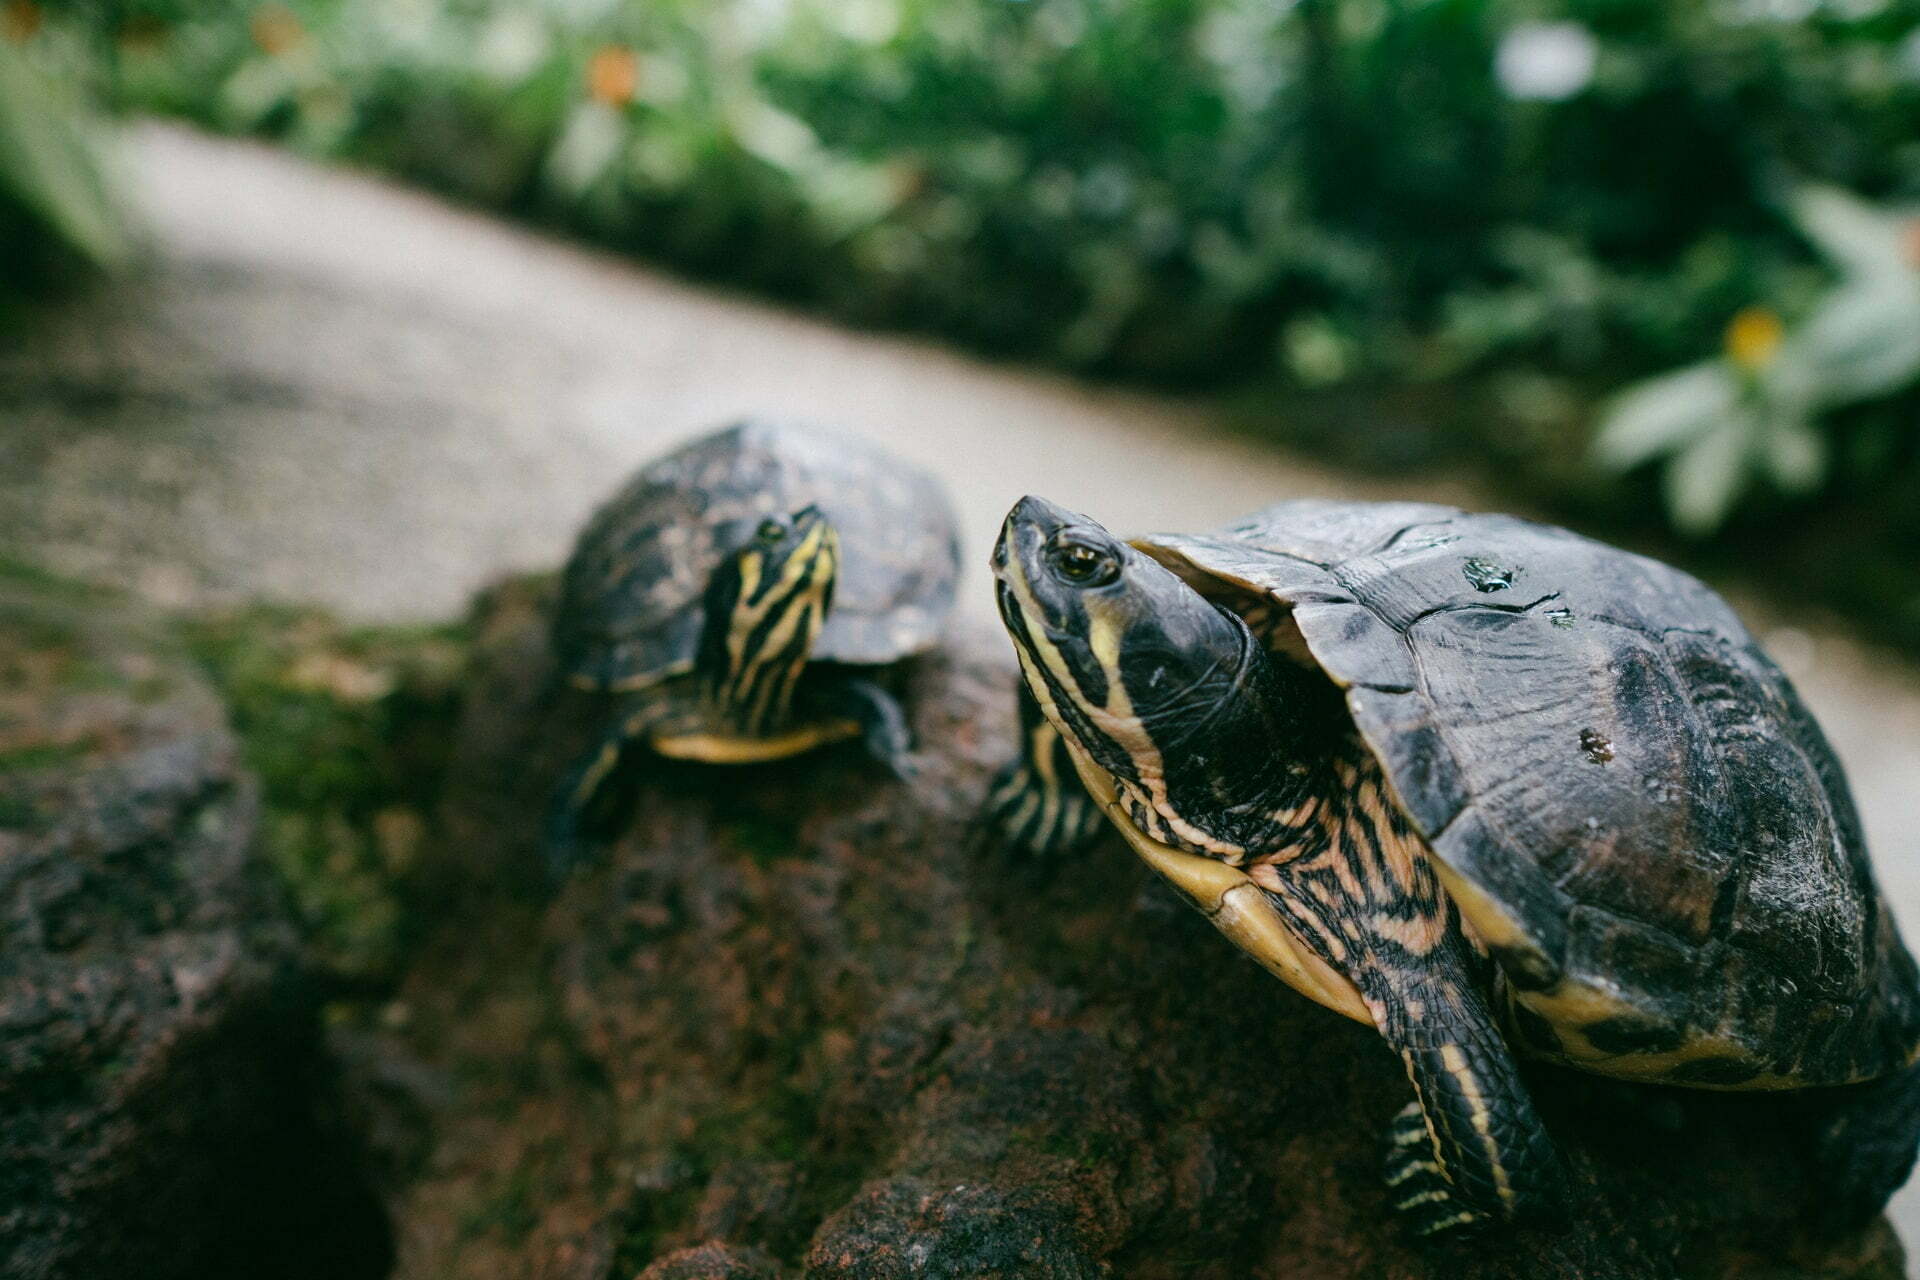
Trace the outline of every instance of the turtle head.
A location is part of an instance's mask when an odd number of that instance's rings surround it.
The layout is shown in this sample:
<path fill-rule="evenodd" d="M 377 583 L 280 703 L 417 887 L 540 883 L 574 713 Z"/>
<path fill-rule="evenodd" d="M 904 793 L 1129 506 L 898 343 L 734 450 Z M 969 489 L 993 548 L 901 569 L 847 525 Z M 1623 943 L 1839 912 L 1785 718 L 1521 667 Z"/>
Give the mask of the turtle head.
<path fill-rule="evenodd" d="M 831 604 L 839 561 L 838 537 L 831 523 L 819 509 L 810 505 L 789 516 L 771 515 L 761 520 L 748 541 L 723 560 L 711 577 L 705 598 L 706 618 L 697 665 L 715 709 L 734 730 L 747 736 L 762 736 L 780 729 L 791 711 L 794 692 Z"/>
<path fill-rule="evenodd" d="M 1234 859 L 1245 853 L 1286 790 L 1288 744 L 1295 736 L 1279 674 L 1246 623 L 1093 521 L 1037 497 L 1026 497 L 1009 513 L 992 557 L 999 607 L 1019 656 L 1024 676 L 1043 712 L 1087 760 L 1112 777 L 1118 800 L 1151 838 L 1193 852 Z"/>

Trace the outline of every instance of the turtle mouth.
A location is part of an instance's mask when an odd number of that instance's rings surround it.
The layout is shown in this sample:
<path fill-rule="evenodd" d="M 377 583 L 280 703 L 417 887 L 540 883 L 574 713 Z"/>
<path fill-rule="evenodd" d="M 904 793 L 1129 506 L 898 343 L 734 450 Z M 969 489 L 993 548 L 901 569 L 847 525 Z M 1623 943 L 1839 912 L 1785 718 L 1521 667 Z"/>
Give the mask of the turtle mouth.
<path fill-rule="evenodd" d="M 1003 622 L 1011 629 L 1021 615 L 1019 604 L 1011 587 L 1004 581 L 996 581 L 995 588 L 997 608 Z"/>
<path fill-rule="evenodd" d="M 1027 547 L 1037 540 L 1029 534 L 1021 518 L 1021 506 L 1028 500 L 1024 499 L 1005 517 L 990 558 L 990 569 L 1003 594 L 1008 584 L 1019 572 L 1019 564 Z"/>
<path fill-rule="evenodd" d="M 1003 622 L 1018 644 L 1021 639 L 1023 622 L 1040 620 L 1028 618 L 1029 609 L 1021 597 L 1032 595 L 1032 561 L 1045 532 L 1037 526 L 1035 508 L 1044 501 L 1029 496 L 1016 503 L 1005 519 L 991 555 L 990 566 L 995 582 L 997 607 Z"/>

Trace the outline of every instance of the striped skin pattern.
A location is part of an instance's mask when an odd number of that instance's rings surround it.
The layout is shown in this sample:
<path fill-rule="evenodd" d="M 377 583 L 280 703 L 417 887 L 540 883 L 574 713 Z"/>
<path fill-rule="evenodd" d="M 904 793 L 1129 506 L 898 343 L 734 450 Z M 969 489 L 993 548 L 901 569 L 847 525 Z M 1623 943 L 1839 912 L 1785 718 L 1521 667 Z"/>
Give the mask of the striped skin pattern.
<path fill-rule="evenodd" d="M 1342 689 L 1347 709 L 1430 848 L 1443 883 L 1508 980 L 1508 1034 L 1522 1052 L 1596 1074 L 1705 1089 L 1788 1090 L 1848 1086 L 1795 1101 L 1805 1108 L 1872 1112 L 1863 1083 L 1908 1071 L 1920 1042 L 1920 977 L 1879 891 L 1841 764 L 1786 678 L 1718 595 L 1672 567 L 1546 525 L 1428 504 L 1298 500 L 1276 504 L 1212 535 L 1154 534 L 1132 544 L 1207 596 L 1264 602 L 1265 621 L 1247 620 L 1269 642 L 1288 636 Z M 1822 1181 L 1860 1186 L 1850 1212 L 1869 1218 L 1906 1171 L 1898 1162 L 1853 1156 Z M 1920 1127 L 1856 1142 L 1857 1152 L 1920 1142 Z"/>
<path fill-rule="evenodd" d="M 940 482 L 906 462 L 855 438 L 794 424 L 749 420 L 693 440 L 641 468 L 589 518 L 567 560 L 552 635 L 563 678 L 576 687 L 599 692 L 640 692 L 693 669 L 705 624 L 705 599 L 717 567 L 752 539 L 761 521 L 817 505 L 844 544 L 833 609 L 812 649 L 815 662 L 881 667 L 934 646 L 953 604 L 959 570 L 956 519 Z"/>
<path fill-rule="evenodd" d="M 795 691 L 831 605 L 840 549 L 834 528 L 813 508 L 806 508 L 789 522 L 769 520 L 754 540 L 718 568 L 708 591 L 707 626 L 695 666 L 702 685 L 703 717 L 744 737 L 767 738 L 788 725 L 792 715 Z"/>
<path fill-rule="evenodd" d="M 1243 873 L 1270 901 L 1296 939 L 1351 985 L 1367 1015 L 1400 1056 L 1415 1090 L 1424 1143 L 1406 1141 L 1403 1127 L 1388 1141 L 1388 1191 L 1415 1231 L 1435 1233 L 1542 1214 L 1561 1203 L 1561 1168 L 1488 1006 L 1493 973 L 1434 874 L 1425 846 L 1387 792 L 1384 778 L 1323 678 L 1267 653 L 1246 624 L 1084 519 L 1029 498 L 1011 514 L 993 559 L 1001 610 L 1035 702 L 1089 767 L 1112 780 L 1114 820 L 1151 845 L 1218 861 Z"/>

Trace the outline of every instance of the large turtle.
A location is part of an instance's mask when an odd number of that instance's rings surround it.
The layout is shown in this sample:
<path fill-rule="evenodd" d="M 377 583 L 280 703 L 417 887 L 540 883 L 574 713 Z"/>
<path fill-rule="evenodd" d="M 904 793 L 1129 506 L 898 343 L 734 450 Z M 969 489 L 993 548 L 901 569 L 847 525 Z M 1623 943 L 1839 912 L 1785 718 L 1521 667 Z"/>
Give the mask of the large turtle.
<path fill-rule="evenodd" d="M 912 747 L 906 719 L 895 698 L 873 677 L 876 669 L 932 647 L 953 602 L 959 566 L 956 520 L 942 487 L 931 476 L 867 443 L 798 426 L 747 422 L 701 437 L 644 467 L 589 519 L 566 566 L 553 635 L 559 666 L 573 686 L 613 697 L 608 727 L 557 792 L 549 821 L 549 853 L 562 865 L 575 856 L 581 819 L 630 743 L 642 743 L 660 755 L 723 764 L 766 762 L 855 736 L 895 774 L 907 771 Z"/>
<path fill-rule="evenodd" d="M 1920 1121 L 1920 997 L 1915 967 L 1875 886 L 1854 807 L 1833 752 L 1789 685 L 1721 599 L 1687 574 L 1552 527 L 1425 504 L 1286 502 L 1211 536 L 1155 536 L 1124 543 L 1087 518 L 1032 497 L 1012 509 L 993 555 L 999 602 L 1029 689 L 1093 798 L 1136 850 L 1267 968 L 1321 1004 L 1377 1028 L 1402 1058 L 1417 1095 L 1388 1134 L 1390 1198 L 1423 1234 L 1552 1214 L 1564 1198 L 1563 1164 L 1534 1110 L 1511 1050 L 1607 1076 L 1718 1089 L 1835 1088 L 1792 1113 L 1817 1117 L 1808 1135 L 1842 1221 L 1874 1214 L 1911 1168 Z"/>

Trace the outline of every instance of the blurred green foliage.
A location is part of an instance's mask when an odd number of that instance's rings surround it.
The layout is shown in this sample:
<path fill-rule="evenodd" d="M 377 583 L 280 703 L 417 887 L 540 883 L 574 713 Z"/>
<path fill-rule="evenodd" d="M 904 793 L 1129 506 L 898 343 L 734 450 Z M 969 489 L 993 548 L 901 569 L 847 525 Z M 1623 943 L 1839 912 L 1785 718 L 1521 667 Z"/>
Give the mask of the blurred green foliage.
<path fill-rule="evenodd" d="M 123 262 L 129 250 L 128 234 L 94 127 L 73 84 L 34 64 L 19 48 L 38 32 L 38 11 L 14 3 L 0 7 L 0 303 L 11 294 L 42 284 L 76 262 L 105 266 Z"/>
<path fill-rule="evenodd" d="M 1801 352 L 1806 334 L 1860 321 L 1866 302 L 1833 295 L 1854 273 L 1801 213 L 1794 194 L 1813 183 L 1888 204 L 1920 197 L 1920 0 L 140 0 L 73 9 L 38 40 L 93 42 L 109 50 L 103 87 L 124 107 L 183 114 L 220 129 L 267 135 L 314 154 L 347 157 L 613 245 L 813 304 L 856 322 L 928 328 L 996 353 L 1184 385 L 1276 380 L 1297 389 L 1491 386 L 1483 427 L 1447 428 L 1497 456 L 1547 420 L 1592 477 L 1584 436 L 1596 394 L 1720 349 L 1737 315 L 1773 314 Z M 1597 455 L 1613 465 L 1671 458 L 1664 468 L 1667 502 L 1683 529 L 1705 530 L 1738 505 L 1750 520 L 1816 490 L 1853 495 L 1920 472 L 1912 379 L 1882 378 L 1860 396 L 1798 398 L 1782 388 L 1799 354 L 1762 380 L 1690 369 L 1740 424 Z M 1855 307 L 1856 320 L 1819 319 L 1822 307 Z"/>
<path fill-rule="evenodd" d="M 1694 355 L 1740 306 L 1815 289 L 1821 273 L 1778 200 L 1796 174 L 1879 195 L 1920 192 L 1919 2 L 1581 0 L 1552 8 L 1512 0 L 783 0 L 400 0 L 128 0 L 112 9 L 118 99 L 386 166 L 476 200 L 540 212 L 601 239 L 826 304 L 857 319 L 924 325 L 1022 356 L 1173 379 L 1280 370 L 1310 384 L 1376 372 L 1431 378 L 1501 357 L 1579 368 L 1650 369 Z M 1502 84 L 1503 41 L 1555 33 L 1592 42 L 1584 79 Z"/>

